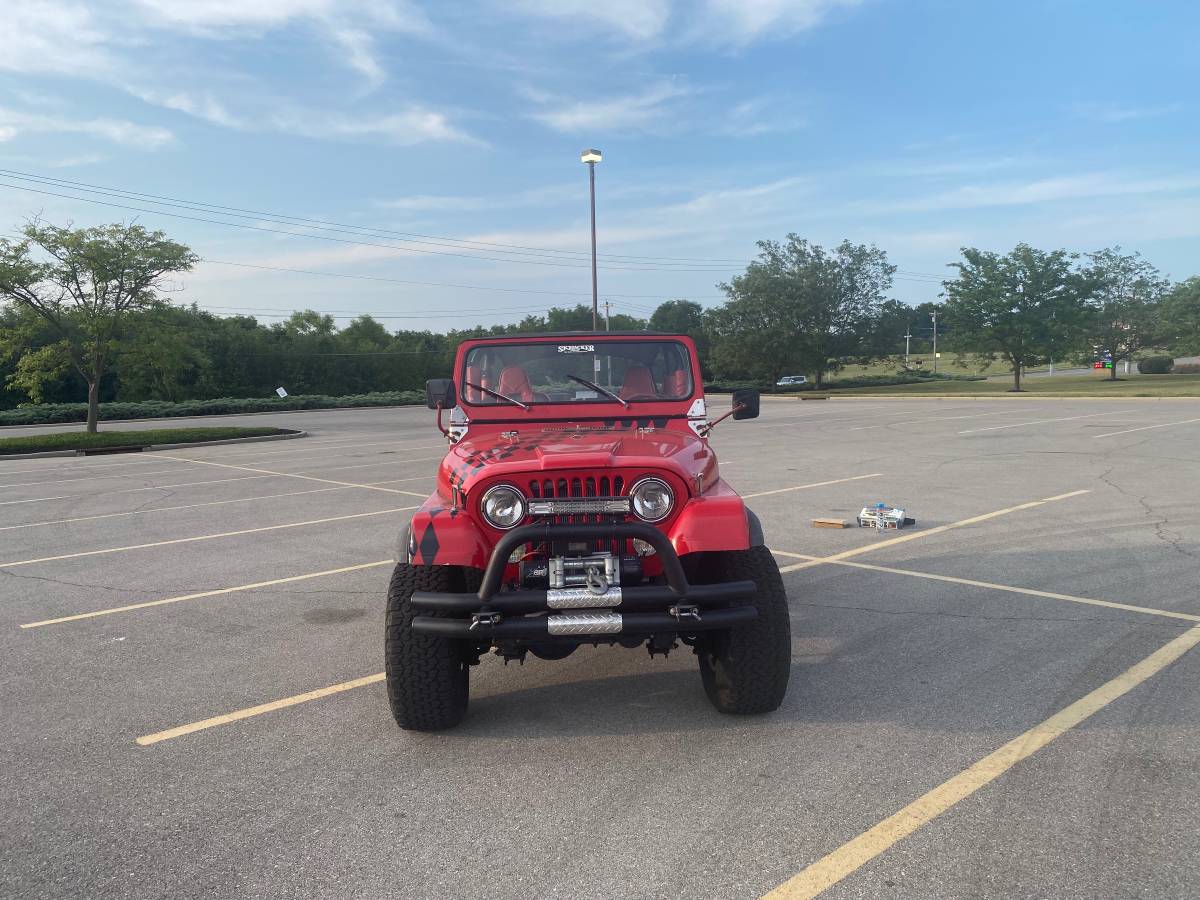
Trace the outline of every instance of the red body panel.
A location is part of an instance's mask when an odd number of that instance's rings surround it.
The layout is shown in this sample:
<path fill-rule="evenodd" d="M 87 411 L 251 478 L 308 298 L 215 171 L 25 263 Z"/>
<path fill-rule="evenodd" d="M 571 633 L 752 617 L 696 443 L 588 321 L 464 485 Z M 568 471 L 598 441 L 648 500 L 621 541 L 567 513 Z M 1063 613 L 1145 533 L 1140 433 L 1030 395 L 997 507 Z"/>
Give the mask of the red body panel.
<path fill-rule="evenodd" d="M 716 454 L 694 427 L 705 414 L 694 405 L 703 398 L 695 348 L 689 338 L 671 336 L 687 346 L 692 364 L 693 395 L 681 400 L 633 403 L 628 410 L 616 403 L 583 406 L 579 404 L 539 405 L 527 410 L 493 404 L 473 404 L 465 397 L 459 407 L 469 420 L 465 436 L 451 446 L 439 469 L 436 491 L 412 518 L 409 549 L 414 563 L 486 567 L 494 543 L 504 533 L 488 524 L 479 513 L 480 497 L 492 484 L 511 483 L 529 497 L 531 481 L 554 480 L 559 477 L 622 478 L 626 487 L 643 476 L 656 476 L 670 483 L 677 497 L 674 511 L 658 526 L 667 534 L 679 555 L 705 551 L 745 549 L 751 544 L 747 516 L 742 498 L 719 477 Z M 454 379 L 460 383 L 465 353 L 477 345 L 504 343 L 504 337 L 464 342 L 457 350 Z M 562 336 L 521 337 L 520 341 L 562 342 Z M 645 335 L 644 340 L 663 340 L 663 335 Z M 620 335 L 622 341 L 637 340 L 638 336 Z M 602 344 L 602 334 L 587 338 Z"/>

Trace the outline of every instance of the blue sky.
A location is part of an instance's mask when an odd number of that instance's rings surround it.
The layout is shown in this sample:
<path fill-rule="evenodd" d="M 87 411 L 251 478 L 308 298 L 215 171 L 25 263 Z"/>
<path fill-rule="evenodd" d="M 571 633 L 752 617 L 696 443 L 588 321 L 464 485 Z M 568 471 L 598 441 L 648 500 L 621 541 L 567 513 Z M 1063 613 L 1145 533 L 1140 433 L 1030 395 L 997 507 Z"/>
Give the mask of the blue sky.
<path fill-rule="evenodd" d="M 435 4 L 404 0 L 7 0 L 0 36 L 0 168 L 25 175 L 0 175 L 0 228 L 7 233 L 32 213 L 81 225 L 136 218 L 192 245 L 206 261 L 178 280 L 176 299 L 224 312 L 257 311 L 268 322 L 294 307 L 385 316 L 389 327 L 437 328 L 519 319 L 526 312 L 589 299 L 586 146 L 604 150 L 597 172 L 601 294 L 619 311 L 643 315 L 668 296 L 719 303 L 718 284 L 755 254 L 754 240 L 796 233 L 827 245 L 846 238 L 883 247 L 900 270 L 893 296 L 912 304 L 937 297 L 940 276 L 963 244 L 1006 251 L 1019 241 L 1083 251 L 1116 244 L 1139 251 L 1175 279 L 1200 272 L 1200 9 L 1193 2 L 980 2 L 873 0 L 505 0 Z M 97 193 L 95 186 L 243 210 L 203 210 Z M 299 219 L 350 226 L 335 231 Z M 366 277 L 339 278 L 277 269 Z"/>

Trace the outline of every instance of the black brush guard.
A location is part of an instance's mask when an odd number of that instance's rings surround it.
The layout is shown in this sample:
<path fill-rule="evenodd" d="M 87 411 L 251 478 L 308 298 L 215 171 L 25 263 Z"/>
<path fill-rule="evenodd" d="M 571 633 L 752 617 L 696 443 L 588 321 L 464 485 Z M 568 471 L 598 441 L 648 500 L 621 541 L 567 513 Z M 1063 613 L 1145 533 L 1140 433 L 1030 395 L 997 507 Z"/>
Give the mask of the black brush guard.
<path fill-rule="evenodd" d="M 726 629 L 747 624 L 758 616 L 754 605 L 729 605 L 755 595 L 756 583 L 750 580 L 690 586 L 674 548 L 664 533 L 647 524 L 631 522 L 600 524 L 541 524 L 518 527 L 505 534 L 495 546 L 477 593 L 414 592 L 411 602 L 415 608 L 435 612 L 439 616 L 417 615 L 412 619 L 412 631 L 433 636 L 473 640 L 484 643 L 506 640 L 541 640 L 563 638 L 584 641 L 603 636 L 687 633 Z M 666 584 L 611 588 L 605 594 L 588 596 L 585 589 L 501 591 L 502 579 L 512 551 L 526 544 L 637 539 L 653 546 L 661 562 Z M 553 605 L 567 594 L 583 598 L 578 605 Z"/>

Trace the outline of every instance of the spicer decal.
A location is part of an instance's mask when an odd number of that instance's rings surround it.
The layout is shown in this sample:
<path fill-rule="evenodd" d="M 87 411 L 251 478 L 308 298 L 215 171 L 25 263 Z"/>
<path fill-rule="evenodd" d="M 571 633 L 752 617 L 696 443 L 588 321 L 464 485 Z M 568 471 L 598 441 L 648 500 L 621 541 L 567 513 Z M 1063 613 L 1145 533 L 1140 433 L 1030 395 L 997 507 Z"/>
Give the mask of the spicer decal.
<path fill-rule="evenodd" d="M 585 344 L 581 345 L 559 345 L 557 349 L 559 353 L 580 353 L 595 352 L 595 348 L 594 344 Z"/>

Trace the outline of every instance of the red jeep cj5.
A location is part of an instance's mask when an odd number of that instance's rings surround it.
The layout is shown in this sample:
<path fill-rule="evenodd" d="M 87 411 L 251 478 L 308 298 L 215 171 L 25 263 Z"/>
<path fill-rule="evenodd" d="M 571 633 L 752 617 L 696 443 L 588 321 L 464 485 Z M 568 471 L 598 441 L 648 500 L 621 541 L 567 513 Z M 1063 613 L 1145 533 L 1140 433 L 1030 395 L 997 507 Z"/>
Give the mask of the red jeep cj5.
<path fill-rule="evenodd" d="M 467 709 L 469 670 L 490 649 L 507 660 L 563 659 L 582 644 L 646 645 L 651 655 L 666 654 L 681 642 L 694 649 L 707 696 L 722 713 L 764 713 L 778 708 L 785 694 L 790 670 L 790 627 L 785 590 L 755 514 L 720 476 L 708 435 L 718 420 L 755 418 L 759 411 L 758 391 L 735 391 L 731 411 L 709 422 L 694 343 L 686 336 L 647 333 L 589 332 L 496 337 L 465 341 L 457 350 L 453 380 L 435 379 L 427 384 L 428 402 L 451 446 L 438 471 L 437 489 L 414 516 L 401 542 L 388 596 L 386 627 L 386 678 L 391 709 L 401 728 L 440 730 L 459 724 Z"/>

